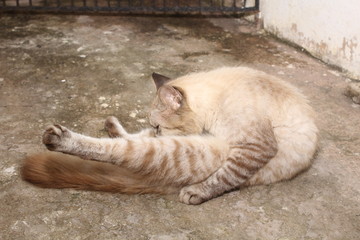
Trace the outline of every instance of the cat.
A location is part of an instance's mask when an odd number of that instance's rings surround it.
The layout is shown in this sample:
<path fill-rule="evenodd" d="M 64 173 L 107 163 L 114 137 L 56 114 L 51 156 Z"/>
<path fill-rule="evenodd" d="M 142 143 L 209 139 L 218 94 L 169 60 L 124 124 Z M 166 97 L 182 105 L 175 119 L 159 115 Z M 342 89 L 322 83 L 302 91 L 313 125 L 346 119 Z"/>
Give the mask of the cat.
<path fill-rule="evenodd" d="M 223 67 L 212 71 L 195 73 L 172 79 L 156 73 L 152 74 L 157 90 L 149 115 L 150 128 L 135 134 L 128 134 L 115 117 L 106 118 L 105 126 L 111 138 L 93 138 L 76 133 L 60 125 L 53 125 L 47 128 L 43 135 L 43 142 L 49 150 L 63 153 L 48 152 L 30 156 L 25 159 L 21 170 L 23 179 L 40 187 L 57 188 L 71 188 L 128 193 L 169 193 L 178 192 L 180 201 L 186 204 L 199 204 L 229 191 L 252 185 L 268 184 L 292 178 L 309 167 L 317 146 L 317 129 L 312 108 L 308 104 L 306 98 L 294 87 L 280 79 L 250 68 L 242 67 Z"/>

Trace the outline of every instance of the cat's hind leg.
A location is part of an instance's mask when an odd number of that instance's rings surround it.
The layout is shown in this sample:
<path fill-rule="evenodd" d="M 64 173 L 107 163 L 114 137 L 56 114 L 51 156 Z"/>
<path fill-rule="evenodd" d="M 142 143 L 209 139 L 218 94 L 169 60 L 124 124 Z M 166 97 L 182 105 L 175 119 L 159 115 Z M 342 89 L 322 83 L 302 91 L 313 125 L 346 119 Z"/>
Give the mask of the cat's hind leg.
<path fill-rule="evenodd" d="M 93 160 L 115 164 L 136 174 L 140 177 L 152 176 L 152 183 L 157 183 L 161 185 L 169 185 L 178 187 L 200 182 L 207 178 L 220 167 L 228 155 L 229 145 L 222 140 L 212 136 L 172 136 L 155 138 L 151 137 L 135 138 L 128 139 L 122 138 L 95 138 L 79 134 L 59 125 L 54 125 L 47 128 L 43 136 L 43 142 L 49 150 L 56 151 L 78 156 L 84 159 Z"/>

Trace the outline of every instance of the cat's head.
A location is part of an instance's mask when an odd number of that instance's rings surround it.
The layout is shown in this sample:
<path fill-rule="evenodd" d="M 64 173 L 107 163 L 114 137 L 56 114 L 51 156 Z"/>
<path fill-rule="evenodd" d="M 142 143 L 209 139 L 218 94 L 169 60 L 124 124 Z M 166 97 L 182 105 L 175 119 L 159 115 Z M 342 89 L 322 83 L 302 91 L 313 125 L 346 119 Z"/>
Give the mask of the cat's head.
<path fill-rule="evenodd" d="M 156 86 L 157 93 L 152 105 L 149 115 L 149 120 L 151 125 L 156 131 L 158 135 L 183 135 L 198 134 L 202 132 L 201 124 L 197 120 L 196 115 L 190 108 L 187 102 L 186 94 L 181 87 L 172 85 L 171 83 L 171 79 L 162 75 L 155 73 L 152 76 Z"/>

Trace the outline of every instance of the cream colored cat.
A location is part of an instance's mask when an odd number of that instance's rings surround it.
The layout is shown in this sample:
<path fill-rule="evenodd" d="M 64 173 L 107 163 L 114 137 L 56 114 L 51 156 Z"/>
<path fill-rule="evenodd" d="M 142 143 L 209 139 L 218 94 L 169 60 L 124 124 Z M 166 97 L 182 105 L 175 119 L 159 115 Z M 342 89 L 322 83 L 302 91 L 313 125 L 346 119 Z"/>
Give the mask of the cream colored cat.
<path fill-rule="evenodd" d="M 43 141 L 49 150 L 78 156 L 82 158 L 57 153 L 44 153 L 26 158 L 22 170 L 22 175 L 25 180 L 43 187 L 62 188 L 70 187 L 74 188 L 127 193 L 164 193 L 180 191 L 180 201 L 187 204 L 198 204 L 231 190 L 250 185 L 267 184 L 291 178 L 310 166 L 317 142 L 317 128 L 314 122 L 313 112 L 302 94 L 292 86 L 277 78 L 249 68 L 239 67 L 235 68 L 222 68 L 211 71 L 187 75 L 173 80 L 154 73 L 153 77 L 157 88 L 157 94 L 148 118 L 153 129 L 147 129 L 137 134 L 127 134 L 115 117 L 107 118 L 106 127 L 111 138 L 94 138 L 75 133 L 60 125 L 50 126 L 43 135 Z"/>

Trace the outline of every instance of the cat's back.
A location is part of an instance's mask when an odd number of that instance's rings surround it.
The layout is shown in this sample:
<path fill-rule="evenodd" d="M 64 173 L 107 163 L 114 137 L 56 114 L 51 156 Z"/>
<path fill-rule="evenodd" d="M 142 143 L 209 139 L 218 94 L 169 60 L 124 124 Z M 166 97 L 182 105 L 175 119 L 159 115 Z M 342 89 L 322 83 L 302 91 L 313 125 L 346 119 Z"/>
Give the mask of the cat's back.
<path fill-rule="evenodd" d="M 214 104 L 219 103 L 225 94 L 228 98 L 232 96 L 237 97 L 241 96 L 241 92 L 245 90 L 249 86 L 248 81 L 250 75 L 254 75 L 255 71 L 251 69 L 242 67 L 223 67 L 211 71 L 205 72 L 194 73 L 187 75 L 181 77 L 171 82 L 171 85 L 178 87 L 184 90 L 188 101 L 189 101 L 190 105 L 196 104 L 200 104 L 202 102 L 206 102 L 210 104 Z"/>
<path fill-rule="evenodd" d="M 284 121 L 290 121 L 290 118 L 301 116 L 307 116 L 312 118 L 313 113 L 307 102 L 306 98 L 294 87 L 290 84 L 276 77 L 257 70 L 245 67 L 224 67 L 207 72 L 203 72 L 186 75 L 171 82 L 171 84 L 184 90 L 190 107 L 198 112 L 217 111 L 217 108 L 222 108 L 222 112 L 234 114 L 242 114 L 243 109 L 250 109 L 258 114 L 266 116 L 279 124 Z"/>
<path fill-rule="evenodd" d="M 273 76 L 257 70 L 245 67 L 224 67 L 207 72 L 203 72 L 186 75 L 180 78 L 174 80 L 171 84 L 180 88 L 183 89 L 190 101 L 190 102 L 202 100 L 211 102 L 212 100 L 219 101 L 223 100 L 241 102 L 246 102 L 249 104 L 265 102 L 274 104 L 278 103 L 280 104 L 286 101 L 293 101 L 306 102 L 306 101 L 302 94 L 295 88 L 289 84 Z"/>

